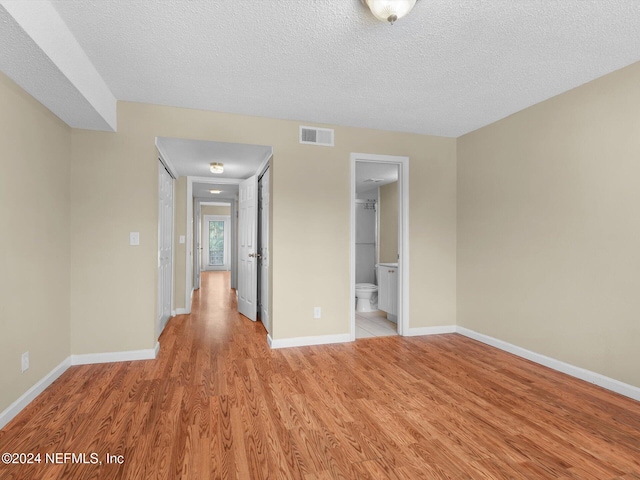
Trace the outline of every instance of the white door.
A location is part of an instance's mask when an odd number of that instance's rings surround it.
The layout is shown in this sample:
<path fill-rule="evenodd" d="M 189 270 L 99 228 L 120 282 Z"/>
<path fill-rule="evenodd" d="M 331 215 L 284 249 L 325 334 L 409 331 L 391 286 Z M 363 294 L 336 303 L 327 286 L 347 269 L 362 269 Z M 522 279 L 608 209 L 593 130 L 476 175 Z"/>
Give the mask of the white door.
<path fill-rule="evenodd" d="M 260 180 L 260 234 L 260 256 L 258 261 L 260 262 L 260 318 L 267 332 L 271 334 L 271 321 L 269 315 L 269 302 L 268 304 L 270 258 L 269 253 L 269 231 L 270 185 L 270 169 L 267 169 Z"/>
<path fill-rule="evenodd" d="M 200 276 L 201 268 L 200 270 L 202 252 L 201 233 L 201 206 L 199 201 L 194 200 L 195 206 L 194 211 L 195 211 L 193 223 L 194 233 L 194 253 L 195 251 L 194 260 L 194 272 L 193 285 L 196 290 L 200 288 Z"/>
<path fill-rule="evenodd" d="M 172 246 L 173 224 L 173 179 L 167 171 L 162 163 L 159 161 L 159 210 L 158 233 L 158 310 L 157 333 L 159 337 L 166 324 L 171 314 L 172 278 Z"/>
<path fill-rule="evenodd" d="M 238 273 L 238 311 L 253 321 L 256 321 L 257 307 L 256 303 L 257 289 L 257 272 L 256 268 L 257 252 L 257 177 L 253 176 L 239 184 L 238 253 L 239 268 Z"/>
<path fill-rule="evenodd" d="M 220 215 L 203 215 L 202 242 L 202 270 L 208 271 L 215 270 L 229 271 L 230 267 L 230 233 L 230 216 Z"/>

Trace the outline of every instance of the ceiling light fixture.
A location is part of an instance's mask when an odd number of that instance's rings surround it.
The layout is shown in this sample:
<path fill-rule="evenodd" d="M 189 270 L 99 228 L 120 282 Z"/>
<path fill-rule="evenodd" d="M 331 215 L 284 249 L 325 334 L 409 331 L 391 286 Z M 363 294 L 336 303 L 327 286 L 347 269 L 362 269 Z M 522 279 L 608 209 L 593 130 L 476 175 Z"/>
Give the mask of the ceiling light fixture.
<path fill-rule="evenodd" d="M 364 4 L 368 6 L 374 16 L 381 21 L 386 21 L 391 24 L 407 15 L 413 8 L 417 0 L 361 0 Z"/>
<path fill-rule="evenodd" d="M 218 174 L 220 174 L 224 172 L 224 166 L 222 163 L 214 162 L 210 164 L 210 169 L 211 173 Z"/>
<path fill-rule="evenodd" d="M 219 190 L 209 190 L 209 193 L 214 194 L 219 194 L 223 191 Z"/>

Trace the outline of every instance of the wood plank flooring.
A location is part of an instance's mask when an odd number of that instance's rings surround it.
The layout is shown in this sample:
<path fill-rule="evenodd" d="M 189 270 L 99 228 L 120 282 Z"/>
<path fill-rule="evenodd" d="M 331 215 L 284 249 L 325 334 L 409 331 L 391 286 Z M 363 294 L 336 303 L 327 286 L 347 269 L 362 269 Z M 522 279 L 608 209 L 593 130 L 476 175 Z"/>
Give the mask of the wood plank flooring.
<path fill-rule="evenodd" d="M 518 358 L 456 334 L 406 338 L 394 336 L 359 340 L 355 343 L 276 350 L 268 349 L 263 327 L 235 313 L 235 296 L 227 288 L 227 273 L 206 272 L 199 293 L 195 295 L 193 315 L 172 318 L 160 340 L 161 348 L 158 360 L 72 367 L 0 432 L 0 452 L 39 453 L 44 457 L 39 465 L 0 465 L 0 479 L 284 479 L 307 480 L 342 479 L 521 479 L 640 480 L 640 403 Z M 45 453 L 97 453 L 102 464 L 44 463 Z M 105 463 L 106 454 L 122 455 L 125 463 Z"/>

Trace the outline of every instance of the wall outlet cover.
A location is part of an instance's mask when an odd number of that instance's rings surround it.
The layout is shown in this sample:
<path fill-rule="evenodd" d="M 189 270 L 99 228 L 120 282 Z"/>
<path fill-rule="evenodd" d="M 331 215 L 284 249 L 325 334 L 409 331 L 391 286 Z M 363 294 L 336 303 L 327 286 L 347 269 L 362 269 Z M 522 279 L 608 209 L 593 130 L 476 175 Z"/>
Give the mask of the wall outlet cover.
<path fill-rule="evenodd" d="M 314 318 L 317 319 L 321 318 L 321 307 L 314 307 Z"/>

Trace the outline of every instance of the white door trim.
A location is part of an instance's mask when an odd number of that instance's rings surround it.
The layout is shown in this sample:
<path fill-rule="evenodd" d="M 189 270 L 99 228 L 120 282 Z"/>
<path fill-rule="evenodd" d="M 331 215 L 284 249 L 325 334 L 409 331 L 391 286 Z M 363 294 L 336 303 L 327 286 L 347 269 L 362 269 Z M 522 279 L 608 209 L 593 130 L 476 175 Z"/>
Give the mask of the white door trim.
<path fill-rule="evenodd" d="M 399 219 L 398 224 L 399 234 L 398 245 L 399 257 L 398 262 L 401 274 L 398 280 L 398 334 L 404 336 L 408 335 L 410 322 L 409 315 L 409 157 L 371 154 L 363 153 L 351 153 L 350 158 L 351 175 L 350 216 L 350 328 L 351 341 L 355 341 L 355 310 L 356 306 L 355 293 L 355 265 L 356 261 L 355 254 L 355 210 L 356 190 L 355 183 L 357 162 L 384 163 L 398 165 L 399 207 Z"/>

